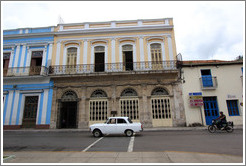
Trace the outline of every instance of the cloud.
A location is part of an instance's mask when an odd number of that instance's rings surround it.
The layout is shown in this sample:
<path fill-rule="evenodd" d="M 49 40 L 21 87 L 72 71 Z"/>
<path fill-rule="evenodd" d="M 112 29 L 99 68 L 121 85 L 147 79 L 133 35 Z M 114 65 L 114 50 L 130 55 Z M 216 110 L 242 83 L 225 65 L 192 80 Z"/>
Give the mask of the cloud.
<path fill-rule="evenodd" d="M 239 55 L 243 55 L 245 51 L 245 41 L 244 37 L 245 27 L 245 2 L 221 1 L 213 1 L 209 2 L 199 1 L 195 2 L 167 1 L 97 1 L 61 1 L 15 2 L 6 2 L 2 2 L 2 28 L 7 29 L 31 27 L 54 26 L 58 24 L 59 14 L 66 23 L 93 22 L 119 20 L 149 19 L 156 18 L 165 18 L 172 17 L 174 20 L 174 27 L 177 52 L 182 54 L 184 60 L 197 59 L 224 59 L 229 60 Z"/>

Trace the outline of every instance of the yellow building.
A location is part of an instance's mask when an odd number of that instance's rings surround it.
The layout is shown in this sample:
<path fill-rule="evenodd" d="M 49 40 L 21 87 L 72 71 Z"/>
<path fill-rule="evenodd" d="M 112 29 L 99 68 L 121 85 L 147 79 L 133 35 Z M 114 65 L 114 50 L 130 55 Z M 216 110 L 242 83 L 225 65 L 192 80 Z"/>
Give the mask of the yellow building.
<path fill-rule="evenodd" d="M 51 79 L 54 81 L 54 88 L 50 128 L 85 128 L 94 123 L 103 122 L 110 116 L 128 116 L 134 121 L 140 121 L 146 127 L 169 126 L 185 126 L 185 121 L 184 108 L 183 104 L 181 86 L 178 78 L 179 74 L 179 70 L 177 69 L 176 50 L 173 21 L 172 17 L 162 19 L 134 20 L 120 21 L 98 22 L 91 22 L 68 24 L 59 24 L 55 29 L 54 43 L 51 64 L 49 71 Z"/>

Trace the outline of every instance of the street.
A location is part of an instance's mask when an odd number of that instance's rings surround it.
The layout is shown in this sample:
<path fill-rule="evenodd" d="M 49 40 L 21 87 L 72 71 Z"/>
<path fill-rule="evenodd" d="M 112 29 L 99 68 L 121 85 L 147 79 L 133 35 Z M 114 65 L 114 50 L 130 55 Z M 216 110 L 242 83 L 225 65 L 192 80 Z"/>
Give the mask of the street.
<path fill-rule="evenodd" d="M 25 151 L 61 151 L 65 152 L 67 151 L 90 152 L 157 152 L 170 151 L 189 152 L 212 153 L 243 156 L 243 130 L 236 130 L 232 133 L 220 132 L 214 133 L 210 133 L 206 130 L 192 131 L 145 131 L 139 134 L 137 134 L 131 137 L 127 137 L 123 135 L 109 135 L 99 138 L 94 138 L 90 132 L 76 132 L 67 131 L 55 132 L 19 131 L 3 131 L 3 151 L 14 151 L 18 152 Z"/>

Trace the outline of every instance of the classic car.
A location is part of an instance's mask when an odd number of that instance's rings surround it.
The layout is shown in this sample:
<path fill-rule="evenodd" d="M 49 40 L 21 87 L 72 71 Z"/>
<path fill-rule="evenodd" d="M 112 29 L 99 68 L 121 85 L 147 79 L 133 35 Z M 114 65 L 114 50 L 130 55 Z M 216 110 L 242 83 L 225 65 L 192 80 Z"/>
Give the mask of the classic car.
<path fill-rule="evenodd" d="M 135 133 L 143 131 L 143 128 L 141 123 L 133 122 L 132 121 L 129 117 L 109 117 L 106 121 L 105 123 L 101 123 L 90 125 L 90 130 L 92 133 L 94 137 L 99 137 L 105 134 L 124 134 L 129 137 L 130 137 Z"/>

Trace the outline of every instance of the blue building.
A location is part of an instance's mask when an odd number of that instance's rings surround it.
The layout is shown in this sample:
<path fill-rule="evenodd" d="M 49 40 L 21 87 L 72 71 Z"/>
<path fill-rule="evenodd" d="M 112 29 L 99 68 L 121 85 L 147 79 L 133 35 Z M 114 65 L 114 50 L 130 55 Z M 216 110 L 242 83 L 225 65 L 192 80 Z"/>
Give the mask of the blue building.
<path fill-rule="evenodd" d="M 32 128 L 49 128 L 50 124 L 51 109 L 53 90 L 53 84 L 48 75 L 48 71 L 51 61 L 54 38 L 54 27 L 44 27 L 40 28 L 26 28 L 11 30 L 3 30 L 3 49 L 2 53 L 3 69 L 3 127 L 5 129 Z"/>

